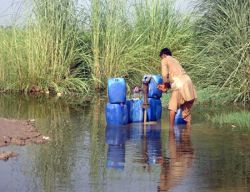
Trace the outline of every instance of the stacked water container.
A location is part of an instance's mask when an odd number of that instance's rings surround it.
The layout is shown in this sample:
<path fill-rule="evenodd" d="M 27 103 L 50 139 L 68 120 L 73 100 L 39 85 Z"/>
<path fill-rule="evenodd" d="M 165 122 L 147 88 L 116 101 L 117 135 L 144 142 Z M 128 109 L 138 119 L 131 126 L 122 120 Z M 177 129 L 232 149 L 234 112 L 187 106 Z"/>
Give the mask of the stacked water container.
<path fill-rule="evenodd" d="M 126 104 L 127 102 L 128 114 L 128 119 L 129 123 L 142 122 L 143 122 L 143 110 L 142 106 L 143 104 L 143 100 L 142 100 L 138 98 L 136 99 L 132 99 L 127 101 Z"/>
<path fill-rule="evenodd" d="M 126 100 L 126 84 L 125 79 L 121 78 L 112 78 L 108 80 L 108 95 L 109 101 L 106 106 L 106 119 L 107 125 L 111 126 L 120 125 L 125 125 L 129 123 L 139 122 L 143 122 L 143 110 L 142 106 L 144 102 L 143 100 L 138 98 L 130 100 Z M 162 91 L 158 90 L 157 86 L 162 83 L 162 79 L 160 75 L 152 75 L 149 83 L 148 98 L 149 107 L 147 110 L 147 121 L 157 121 L 161 119 L 162 107 L 161 101 Z"/>
<path fill-rule="evenodd" d="M 162 104 L 161 102 L 162 92 L 156 87 L 163 82 L 162 77 L 159 75 L 152 75 L 151 78 L 149 85 L 148 99 L 149 107 L 147 110 L 147 120 L 150 121 L 158 121 L 160 118 L 161 120 L 162 108 Z"/>
<path fill-rule="evenodd" d="M 112 78 L 108 80 L 108 95 L 109 101 L 106 106 L 106 119 L 107 125 L 123 125 L 128 124 L 128 109 L 126 103 L 126 83 L 124 78 Z"/>

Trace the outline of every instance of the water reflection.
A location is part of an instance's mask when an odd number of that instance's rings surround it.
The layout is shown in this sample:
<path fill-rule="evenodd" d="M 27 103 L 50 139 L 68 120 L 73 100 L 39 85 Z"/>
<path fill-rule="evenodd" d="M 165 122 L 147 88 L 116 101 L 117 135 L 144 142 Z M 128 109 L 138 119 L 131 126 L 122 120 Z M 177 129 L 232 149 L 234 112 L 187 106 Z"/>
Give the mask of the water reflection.
<path fill-rule="evenodd" d="M 127 191 L 225 191 L 249 191 L 250 171 L 250 139 L 249 134 L 242 134 L 234 131 L 229 127 L 217 127 L 205 123 L 201 117 L 200 112 L 194 113 L 194 119 L 192 127 L 192 142 L 189 130 L 182 127 L 176 127 L 174 133 L 169 133 L 167 126 L 167 114 L 163 115 L 162 124 L 149 125 L 144 128 L 143 124 L 132 124 L 126 127 L 105 127 L 104 104 L 99 98 L 90 103 L 83 101 L 65 101 L 61 98 L 22 97 L 18 96 L 0 95 L 0 116 L 6 118 L 29 119 L 35 119 L 40 132 L 51 137 L 51 142 L 45 145 L 10 146 L 12 148 L 3 148 L 3 150 L 12 150 L 20 154 L 16 159 L 12 159 L 7 162 L 0 162 L 0 191 L 75 191 L 98 192 Z"/>
<path fill-rule="evenodd" d="M 140 142 L 143 137 L 144 133 L 144 131 L 143 124 L 139 123 L 133 123 L 135 124 L 130 124 L 129 127 L 129 138 L 131 141 L 137 143 L 135 142 Z"/>
<path fill-rule="evenodd" d="M 162 137 L 166 137 L 161 135 L 162 131 L 163 132 L 161 123 L 156 123 L 158 124 L 148 125 L 144 127 L 143 124 L 132 124 L 127 127 L 123 127 L 115 126 L 117 127 L 106 126 L 106 143 L 108 144 L 107 159 L 107 168 L 113 168 L 117 170 L 124 170 L 126 150 L 125 147 L 128 141 L 132 142 L 136 144 L 140 150 L 141 158 L 137 162 L 144 166 L 142 168 L 148 172 L 151 172 L 154 165 L 160 166 L 159 181 L 157 191 L 167 191 L 173 188 L 179 184 L 181 180 L 185 177 L 191 165 L 194 158 L 194 151 L 190 137 L 190 128 L 186 128 L 184 125 L 175 127 L 174 131 L 169 131 L 168 143 L 166 147 L 167 153 L 163 153 L 163 141 L 168 139 Z"/>
<path fill-rule="evenodd" d="M 108 144 L 107 159 L 107 168 L 113 168 L 118 170 L 122 170 L 124 169 L 125 159 L 125 143 L 128 137 L 128 133 L 126 127 L 118 126 L 107 126 L 106 129 L 106 143 Z"/>
<path fill-rule="evenodd" d="M 158 163 L 158 159 L 162 158 L 161 147 L 161 125 L 160 123 L 152 125 L 148 125 L 145 127 L 141 124 L 132 124 L 128 126 L 106 126 L 106 144 L 108 144 L 107 159 L 107 168 L 113 168 L 121 170 L 124 169 L 125 159 L 125 145 L 126 141 L 131 141 L 140 143 L 141 155 L 142 157 L 140 162 L 148 166 Z"/>
<path fill-rule="evenodd" d="M 144 169 L 148 170 L 150 173 L 151 169 L 151 166 L 159 163 L 159 161 L 162 157 L 161 135 L 161 123 L 156 123 L 158 124 L 144 126 L 141 124 L 142 125 L 132 126 L 131 129 L 133 130 L 132 133 L 138 133 L 137 138 L 135 135 L 131 138 L 135 138 L 140 139 L 141 149 L 141 159 L 140 163 L 143 164 Z M 139 129 L 140 131 L 137 130 Z"/>
<path fill-rule="evenodd" d="M 144 143 L 145 149 L 144 153 L 146 154 L 146 163 L 149 165 L 157 164 L 161 158 L 162 157 L 161 140 L 161 124 L 159 123 L 155 125 L 148 125 L 146 128 L 146 137 L 144 137 Z"/>
<path fill-rule="evenodd" d="M 192 163 L 192 161 L 194 157 L 194 150 L 192 147 L 192 143 L 190 137 L 190 128 L 188 128 L 184 126 L 175 126 L 174 131 L 169 131 L 169 137 L 168 146 L 169 154 L 169 158 L 163 158 L 161 163 L 160 182 L 158 187 L 158 191 L 167 191 L 172 188 L 179 184 L 179 183 L 187 173 Z"/>
<path fill-rule="evenodd" d="M 78 100 L 77 102 L 70 104 L 62 99 L 57 97 L 52 98 L 48 98 L 36 96 L 32 97 L 25 96 L 5 95 L 0 95 L 0 116 L 6 118 L 29 119 L 35 119 L 36 125 L 43 134 L 48 136 L 52 139 L 47 145 L 38 145 L 26 146 L 25 148 L 29 149 L 29 154 L 25 156 L 21 155 L 18 159 L 18 163 L 21 169 L 20 173 L 15 171 L 11 177 L 5 177 L 4 181 L 0 182 L 0 191 L 2 191 L 1 185 L 10 180 L 14 177 L 17 178 L 21 177 L 32 180 L 27 187 L 32 188 L 32 190 L 25 188 L 20 191 L 52 191 L 65 190 L 72 187 L 74 179 L 74 170 L 80 155 L 82 156 L 86 154 L 91 156 L 89 166 L 90 183 L 96 183 L 102 179 L 99 173 L 102 161 L 98 161 L 105 155 L 104 134 L 103 123 L 104 121 L 102 105 L 99 100 L 95 100 L 95 105 L 91 105 L 83 100 Z M 91 148 L 91 154 L 84 151 L 83 144 L 88 145 L 87 148 Z M 10 184 L 5 191 L 17 191 Z M 80 165 L 84 164 L 88 161 L 86 157 Z M 80 167 L 78 163 L 77 170 Z M 22 160 L 26 157 L 26 161 Z M 91 137 L 88 136 L 91 132 Z M 15 162 L 10 162 L 14 164 Z"/>

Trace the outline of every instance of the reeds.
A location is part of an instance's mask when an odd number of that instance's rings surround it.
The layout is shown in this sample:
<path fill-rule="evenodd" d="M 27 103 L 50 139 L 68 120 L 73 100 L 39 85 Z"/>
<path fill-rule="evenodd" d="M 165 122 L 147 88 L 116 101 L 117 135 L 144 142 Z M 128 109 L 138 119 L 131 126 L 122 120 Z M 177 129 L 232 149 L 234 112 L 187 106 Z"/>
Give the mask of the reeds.
<path fill-rule="evenodd" d="M 166 46 L 171 47 L 176 55 L 182 57 L 186 62 L 189 58 L 187 52 L 190 48 L 190 25 L 176 14 L 172 1 L 155 0 L 151 1 L 147 0 L 137 0 L 133 2 L 128 2 L 125 0 L 98 0 L 84 1 L 90 3 L 91 8 L 83 7 L 79 15 L 74 0 L 68 1 L 64 0 L 56 1 L 47 1 L 33 0 L 31 17 L 22 28 L 14 26 L 10 29 L 1 29 L 0 36 L 2 50 L 0 54 L 0 88 L 3 90 L 21 90 L 27 92 L 34 87 L 42 91 L 53 90 L 56 92 L 80 92 L 84 93 L 88 92 L 90 86 L 94 85 L 98 89 L 106 87 L 107 79 L 111 77 L 126 77 L 129 86 L 139 84 L 143 75 L 147 73 L 160 73 L 160 63 L 158 55 L 159 50 Z"/>
<path fill-rule="evenodd" d="M 74 0 L 45 1 L 33 0 L 32 13 L 30 18 L 22 28 L 14 26 L 8 29 L 0 28 L 0 44 L 1 48 L 0 57 L 0 90 L 20 90 L 28 92 L 34 86 L 44 91 L 51 90 L 68 93 L 88 93 L 91 86 L 101 90 L 106 87 L 107 79 L 111 77 L 126 77 L 129 87 L 139 84 L 143 75 L 149 73 L 160 73 L 159 50 L 164 47 L 169 47 L 180 61 L 198 86 L 205 89 L 214 90 L 210 93 L 209 98 L 225 96 L 224 101 L 236 101 L 248 102 L 250 98 L 250 45 L 249 41 L 250 37 L 250 4 L 248 0 L 225 0 L 221 1 L 213 0 L 198 0 L 198 13 L 188 16 L 178 13 L 174 7 L 174 0 L 137 0 L 133 1 L 119 0 L 88 0 L 82 1 L 87 5 L 82 8 L 77 7 Z"/>
<path fill-rule="evenodd" d="M 197 23 L 197 43 L 201 51 L 198 63 L 194 69 L 193 74 L 199 82 L 199 84 L 205 87 L 212 85 L 216 86 L 216 93 L 225 91 L 231 93 L 223 99 L 236 102 L 239 101 L 248 102 L 250 99 L 250 45 L 250 4 L 249 0 L 224 0 L 220 1 L 216 0 L 200 0 L 198 3 L 198 9 L 201 15 Z"/>
<path fill-rule="evenodd" d="M 31 17 L 22 28 L 14 26 L 10 29 L 1 29 L 0 35 L 2 51 L 1 52 L 0 71 L 1 75 L 0 80 L 1 89 L 29 91 L 33 87 L 38 87 L 39 91 L 53 90 L 57 92 L 68 91 L 87 92 L 87 83 L 80 78 L 76 78 L 70 74 L 70 67 L 79 61 L 81 52 L 79 46 L 78 46 L 79 34 L 73 1 L 59 0 L 61 1 L 43 1 L 33 0 L 33 9 Z"/>
<path fill-rule="evenodd" d="M 191 31 L 188 18 L 184 19 L 179 17 L 178 13 L 174 10 L 173 2 L 169 0 L 165 1 L 159 0 L 138 0 L 131 2 L 124 0 L 112 0 L 108 1 L 96 0 L 92 0 L 92 4 L 90 21 L 92 29 L 92 39 L 93 69 L 93 76 L 99 86 L 106 86 L 107 79 L 111 77 L 126 77 L 129 85 L 134 85 L 139 83 L 143 75 L 149 73 L 160 73 L 160 64 L 158 53 L 160 49 L 167 46 L 171 47 L 175 54 L 182 57 L 187 62 L 191 57 L 187 53 L 190 48 Z"/>

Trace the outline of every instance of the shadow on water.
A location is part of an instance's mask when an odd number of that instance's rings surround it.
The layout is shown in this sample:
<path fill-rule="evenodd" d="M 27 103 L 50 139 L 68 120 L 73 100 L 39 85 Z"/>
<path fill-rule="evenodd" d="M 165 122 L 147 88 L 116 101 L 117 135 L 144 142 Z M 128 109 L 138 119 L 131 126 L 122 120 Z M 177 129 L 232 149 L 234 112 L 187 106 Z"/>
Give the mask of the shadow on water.
<path fill-rule="evenodd" d="M 218 127 L 204 120 L 205 112 L 201 115 L 202 107 L 196 106 L 199 112 L 194 112 L 192 130 L 176 126 L 174 132 L 169 132 L 167 113 L 163 110 L 163 120 L 157 124 L 144 126 L 137 123 L 119 127 L 106 126 L 104 112 L 105 102 L 96 98 L 92 101 L 78 100 L 65 101 L 61 98 L 31 97 L 7 95 L 0 95 L 0 116 L 5 118 L 28 119 L 35 119 L 36 125 L 44 135 L 48 135 L 52 139 L 49 143 L 44 145 L 10 146 L 6 148 L 0 148 L 0 150 L 13 150 L 20 155 L 6 162 L 0 161 L 0 191 L 43 191 L 47 192 L 62 191 L 110 192 L 115 191 L 175 191 L 179 192 L 186 191 L 247 191 L 250 181 L 250 138 L 248 134 L 236 132 L 230 127 Z"/>

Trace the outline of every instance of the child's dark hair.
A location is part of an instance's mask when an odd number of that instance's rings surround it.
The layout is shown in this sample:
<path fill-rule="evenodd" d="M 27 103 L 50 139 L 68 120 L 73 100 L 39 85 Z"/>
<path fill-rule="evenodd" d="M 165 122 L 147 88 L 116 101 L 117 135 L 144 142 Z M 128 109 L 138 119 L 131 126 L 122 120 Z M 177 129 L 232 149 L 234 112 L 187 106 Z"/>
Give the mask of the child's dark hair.
<path fill-rule="evenodd" d="M 172 56 L 172 53 L 169 48 L 163 48 L 160 52 L 159 56 L 161 57 L 164 53 L 165 54 L 171 56 Z"/>

